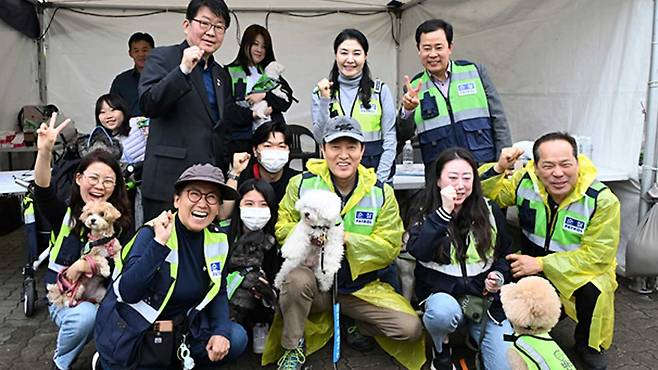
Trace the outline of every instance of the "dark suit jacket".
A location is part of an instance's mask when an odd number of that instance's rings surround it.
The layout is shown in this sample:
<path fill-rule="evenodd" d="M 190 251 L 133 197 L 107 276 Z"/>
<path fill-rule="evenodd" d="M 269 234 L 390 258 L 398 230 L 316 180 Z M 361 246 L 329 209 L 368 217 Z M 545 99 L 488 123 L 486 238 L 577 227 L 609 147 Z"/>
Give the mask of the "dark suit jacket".
<path fill-rule="evenodd" d="M 142 193 L 146 198 L 168 202 L 172 202 L 175 181 L 186 168 L 196 163 L 209 163 L 217 165 L 216 158 L 221 158 L 221 154 L 216 152 L 224 146 L 219 142 L 224 136 L 221 122 L 225 116 L 226 100 L 230 100 L 230 80 L 223 68 L 211 58 L 209 60 L 220 118 L 218 123 L 213 121 L 202 74 L 202 68 L 199 63 L 189 75 L 183 74 L 179 67 L 184 49 L 188 47 L 187 41 L 177 45 L 156 48 L 151 51 L 141 75 L 138 89 L 140 106 L 144 115 L 150 118 L 149 132 L 144 163 Z"/>

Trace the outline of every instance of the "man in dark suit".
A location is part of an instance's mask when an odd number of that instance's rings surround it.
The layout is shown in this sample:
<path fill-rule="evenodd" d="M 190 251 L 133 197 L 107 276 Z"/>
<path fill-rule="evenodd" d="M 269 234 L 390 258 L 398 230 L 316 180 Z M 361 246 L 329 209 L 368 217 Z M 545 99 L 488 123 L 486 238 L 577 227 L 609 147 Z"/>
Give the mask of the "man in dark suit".
<path fill-rule="evenodd" d="M 174 183 L 185 168 L 198 163 L 218 164 L 216 159 L 221 158 L 222 141 L 222 120 L 230 103 L 230 81 L 226 73 L 214 59 L 213 54 L 222 44 L 225 32 L 230 22 L 229 10 L 223 0 L 191 0 L 188 5 L 183 26 L 186 37 L 182 44 L 156 48 L 152 50 L 141 75 L 139 86 L 140 106 L 144 115 L 151 118 L 143 171 L 143 198 L 144 220 L 150 220 L 166 209 L 170 209 L 172 205 Z"/>

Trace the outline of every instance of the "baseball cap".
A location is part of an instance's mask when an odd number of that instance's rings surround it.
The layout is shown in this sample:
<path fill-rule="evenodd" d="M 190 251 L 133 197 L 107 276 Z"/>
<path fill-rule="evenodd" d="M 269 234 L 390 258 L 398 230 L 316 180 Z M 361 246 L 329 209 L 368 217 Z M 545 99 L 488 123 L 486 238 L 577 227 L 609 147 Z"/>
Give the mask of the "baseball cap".
<path fill-rule="evenodd" d="M 323 142 L 328 143 L 339 138 L 346 137 L 352 138 L 362 143 L 365 141 L 360 125 L 355 119 L 345 116 L 337 116 L 332 118 L 327 123 L 323 135 Z"/>
<path fill-rule="evenodd" d="M 222 200 L 236 200 L 240 197 L 236 190 L 226 185 L 222 170 L 210 164 L 195 164 L 185 170 L 178 179 L 175 184 L 175 188 L 178 190 L 182 188 L 186 183 L 193 181 L 200 181 L 209 182 L 217 185 L 220 190 Z"/>

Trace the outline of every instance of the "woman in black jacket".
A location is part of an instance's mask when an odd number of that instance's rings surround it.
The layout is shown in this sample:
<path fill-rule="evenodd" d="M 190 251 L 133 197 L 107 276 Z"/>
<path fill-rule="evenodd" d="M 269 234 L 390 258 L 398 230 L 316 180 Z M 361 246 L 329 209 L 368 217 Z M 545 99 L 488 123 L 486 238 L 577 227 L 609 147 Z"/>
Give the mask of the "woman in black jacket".
<path fill-rule="evenodd" d="M 416 220 L 412 224 L 407 248 L 417 260 L 416 271 L 416 292 L 418 299 L 424 301 L 425 307 L 423 322 L 433 338 L 434 345 L 432 369 L 452 369 L 449 346 L 446 342 L 449 334 L 453 332 L 461 325 L 467 325 L 472 339 L 477 342 L 480 338 L 481 325 L 480 320 L 486 320 L 486 330 L 481 345 L 482 358 L 486 369 L 504 370 L 509 368 L 505 355 L 509 344 L 503 341 L 503 333 L 511 334 L 512 330 L 504 315 L 498 296 L 499 287 L 510 278 L 509 265 L 505 258 L 508 253 L 509 243 L 505 230 L 505 218 L 498 207 L 483 197 L 478 176 L 476 163 L 470 152 L 461 148 L 450 148 L 442 153 L 432 165 L 430 185 L 425 191 L 425 196 Z M 493 298 L 487 315 L 482 315 L 487 298 Z M 472 309 L 481 318 L 466 315 Z M 463 308 L 467 299 L 471 308 Z"/>

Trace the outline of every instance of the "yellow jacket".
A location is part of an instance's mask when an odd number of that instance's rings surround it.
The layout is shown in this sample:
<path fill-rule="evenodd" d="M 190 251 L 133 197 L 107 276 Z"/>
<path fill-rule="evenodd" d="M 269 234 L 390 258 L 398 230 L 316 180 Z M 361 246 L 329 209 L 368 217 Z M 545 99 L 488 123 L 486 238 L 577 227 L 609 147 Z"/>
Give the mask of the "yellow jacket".
<path fill-rule="evenodd" d="M 403 226 L 399 213 L 399 208 L 393 190 L 389 185 L 384 185 L 385 200 L 371 235 L 362 235 L 345 232 L 346 257 L 349 264 L 353 279 L 362 274 L 385 268 L 395 260 L 400 251 Z M 395 292 L 391 286 L 376 280 L 351 294 L 376 306 L 416 315 L 409 302 L 403 297 Z M 288 235 L 299 220 L 299 214 L 294 206 L 298 197 L 302 174 L 292 177 L 287 187 L 286 193 L 279 206 L 278 219 L 275 228 L 275 232 L 279 245 L 283 245 Z M 382 348 L 394 357 L 404 366 L 411 369 L 420 369 L 425 360 L 424 336 L 417 340 L 402 342 L 383 337 L 375 338 Z M 305 333 L 306 353 L 310 354 L 322 348 L 329 340 L 333 334 L 332 316 L 330 312 L 309 315 L 305 325 Z M 377 180 L 374 170 L 358 165 L 358 185 L 340 214 L 344 215 L 371 191 Z M 282 318 L 277 313 L 267 338 L 262 360 L 263 365 L 277 361 L 283 353 L 280 343 L 282 328 Z M 307 164 L 307 168 L 310 173 L 320 176 L 333 192 L 334 189 L 329 170 L 325 160 L 311 159 Z"/>
<path fill-rule="evenodd" d="M 616 257 L 620 232 L 620 204 L 616 196 L 607 187 L 597 197 L 596 210 L 581 238 L 581 245 L 577 250 L 553 253 L 538 259 L 543 266 L 543 273 L 559 291 L 566 313 L 576 321 L 574 291 L 590 282 L 596 286 L 601 292 L 596 303 L 590 329 L 589 346 L 596 348 L 609 348 L 612 342 L 614 326 L 614 293 L 617 287 L 616 276 Z M 483 175 L 495 164 L 485 164 L 479 168 L 483 193 L 502 207 L 515 206 L 517 186 L 526 173 L 530 176 L 535 190 L 548 208 L 548 193 L 535 172 L 534 161 L 529 161 L 525 167 L 515 172 L 509 180 L 503 174 L 483 179 Z M 558 213 L 570 204 L 579 200 L 588 188 L 596 180 L 597 171 L 592 162 L 585 156 L 579 154 L 578 159 L 579 166 L 578 181 L 573 191 L 559 204 Z"/>

